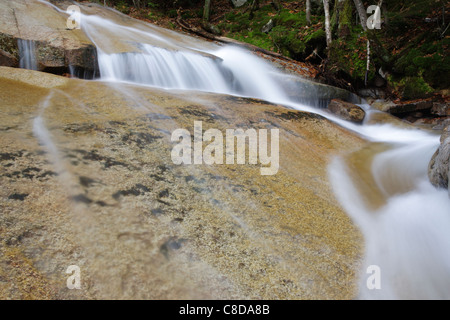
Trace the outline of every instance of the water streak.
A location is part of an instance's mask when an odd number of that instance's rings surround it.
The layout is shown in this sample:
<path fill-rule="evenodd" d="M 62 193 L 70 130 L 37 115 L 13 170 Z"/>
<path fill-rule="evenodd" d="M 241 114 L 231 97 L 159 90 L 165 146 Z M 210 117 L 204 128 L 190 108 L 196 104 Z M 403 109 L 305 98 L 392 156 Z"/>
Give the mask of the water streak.
<path fill-rule="evenodd" d="M 35 42 L 31 40 L 18 39 L 19 57 L 19 67 L 24 69 L 37 70 L 38 70 L 36 55 L 36 49 Z"/>

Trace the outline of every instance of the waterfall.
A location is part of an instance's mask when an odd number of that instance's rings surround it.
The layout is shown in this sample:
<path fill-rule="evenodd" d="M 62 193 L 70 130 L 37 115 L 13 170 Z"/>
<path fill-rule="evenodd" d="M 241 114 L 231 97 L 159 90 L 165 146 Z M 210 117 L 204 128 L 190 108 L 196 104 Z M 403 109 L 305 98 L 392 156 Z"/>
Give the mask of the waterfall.
<path fill-rule="evenodd" d="M 376 187 L 386 196 L 387 202 L 377 209 L 371 209 L 364 203 L 362 195 L 351 177 L 352 172 L 342 159 L 336 159 L 329 167 L 330 178 L 335 194 L 343 207 L 363 233 L 366 243 L 365 257 L 360 275 L 359 298 L 364 299 L 450 299 L 450 237 L 448 231 L 450 227 L 450 201 L 446 190 L 436 190 L 428 180 L 427 173 L 428 162 L 439 145 L 439 138 L 421 131 L 400 129 L 392 126 L 382 126 L 382 130 L 371 128 L 372 134 L 378 131 L 383 134 L 379 138 L 390 144 L 391 148 L 374 156 L 371 167 Z M 369 278 L 368 268 L 374 265 L 380 268 L 380 288 L 372 288 L 366 284 Z"/>
<path fill-rule="evenodd" d="M 31 40 L 18 39 L 19 57 L 20 60 L 19 63 L 20 68 L 28 69 L 33 70 L 38 70 L 37 63 L 35 42 Z"/>
<path fill-rule="evenodd" d="M 242 49 L 205 42 L 146 24 L 138 26 L 127 26 L 93 15 L 82 15 L 82 28 L 97 48 L 101 80 L 112 82 L 129 82 L 169 89 L 196 90 L 258 98 L 288 106 L 300 110 L 318 113 L 344 127 L 359 134 L 369 142 L 381 142 L 389 146 L 389 150 L 376 154 L 371 167 L 371 173 L 378 188 L 387 199 L 385 204 L 375 210 L 367 207 L 360 192 L 352 179 L 350 169 L 342 159 L 336 159 L 329 167 L 330 181 L 338 201 L 361 230 L 366 242 L 366 253 L 361 275 L 360 298 L 380 298 L 384 299 L 407 298 L 439 298 L 450 299 L 450 202 L 446 191 L 436 190 L 430 183 L 426 175 L 428 162 L 439 143 L 439 137 L 423 131 L 399 128 L 392 125 L 357 125 L 339 119 L 325 112 L 297 102 L 290 98 L 276 79 L 283 76 L 267 63 Z M 23 40 L 19 42 L 21 57 L 21 67 L 36 69 L 33 42 Z M 381 271 L 381 288 L 373 290 L 366 286 L 367 270 L 368 265 L 377 265 Z"/>
<path fill-rule="evenodd" d="M 230 91 L 230 86 L 226 80 L 227 74 L 227 70 L 221 66 L 220 62 L 208 57 L 205 57 L 188 52 L 172 52 L 168 50 L 151 46 L 147 44 L 140 45 L 141 53 L 122 53 L 110 54 L 100 53 L 99 58 L 99 66 L 101 71 L 102 79 L 113 81 L 124 81 L 170 89 L 196 90 L 217 92 L 221 91 L 225 92 Z"/>
<path fill-rule="evenodd" d="M 222 46 L 214 44 L 199 46 L 192 38 L 176 36 L 153 26 L 146 32 L 136 28 L 120 25 L 96 16 L 88 15 L 82 15 L 82 29 L 97 46 L 100 73 L 103 80 L 115 82 L 128 82 L 158 87 L 166 89 L 196 90 L 224 94 L 231 94 L 287 103 L 290 103 L 286 94 L 271 74 L 275 73 L 274 68 L 246 51 L 235 46 Z M 110 33 L 113 28 L 115 33 Z"/>

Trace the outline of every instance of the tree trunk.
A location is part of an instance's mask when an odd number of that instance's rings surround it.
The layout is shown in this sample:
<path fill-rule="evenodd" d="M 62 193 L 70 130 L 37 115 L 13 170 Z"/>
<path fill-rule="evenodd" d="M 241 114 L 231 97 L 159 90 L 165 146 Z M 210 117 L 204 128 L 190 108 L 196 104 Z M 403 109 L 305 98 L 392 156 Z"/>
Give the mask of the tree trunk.
<path fill-rule="evenodd" d="M 211 0 L 205 0 L 204 11 L 203 15 L 203 19 L 205 22 L 209 22 L 210 18 L 211 4 Z"/>
<path fill-rule="evenodd" d="M 371 41 L 367 40 L 367 59 L 366 64 L 365 81 L 365 85 L 367 88 L 368 80 L 368 76 L 370 68 L 370 42 Z"/>
<path fill-rule="evenodd" d="M 326 36 L 327 48 L 330 48 L 332 42 L 332 38 L 330 24 L 330 15 L 329 4 L 329 0 L 323 0 L 324 9 L 325 15 L 325 30 Z"/>
<path fill-rule="evenodd" d="M 139 10 L 141 9 L 141 5 L 140 0 L 133 0 L 133 4 L 135 8 Z"/>
<path fill-rule="evenodd" d="M 367 31 L 367 14 L 366 9 L 364 6 L 364 5 L 361 0 L 353 0 L 359 16 L 361 25 L 364 31 Z"/>
<path fill-rule="evenodd" d="M 307 25 L 311 25 L 312 24 L 311 19 L 311 0 L 306 0 L 306 15 Z"/>
<path fill-rule="evenodd" d="M 253 20 L 254 15 L 254 11 L 258 10 L 259 8 L 259 0 L 253 0 L 252 4 L 251 5 L 249 16 L 250 21 L 252 18 Z"/>
<path fill-rule="evenodd" d="M 339 3 L 339 14 L 338 33 L 339 37 L 343 38 L 348 36 L 351 32 L 352 24 L 352 6 L 350 0 L 340 0 Z"/>
<path fill-rule="evenodd" d="M 383 3 L 382 10 L 384 14 L 384 23 L 387 28 L 389 25 L 388 12 L 386 3 Z"/>
<path fill-rule="evenodd" d="M 281 12 L 282 6 L 280 2 L 280 0 L 272 0 L 272 4 L 275 9 L 279 14 L 280 10 Z"/>

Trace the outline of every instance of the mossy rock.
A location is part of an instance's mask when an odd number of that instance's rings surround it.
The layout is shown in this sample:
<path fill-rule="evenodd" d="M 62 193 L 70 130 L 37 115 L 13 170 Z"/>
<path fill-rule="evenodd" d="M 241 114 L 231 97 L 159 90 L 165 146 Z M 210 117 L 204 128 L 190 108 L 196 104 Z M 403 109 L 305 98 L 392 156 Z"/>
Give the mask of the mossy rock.
<path fill-rule="evenodd" d="M 403 96 L 407 99 L 413 99 L 424 98 L 434 91 L 425 81 L 422 77 L 408 77 L 410 78 L 405 78 L 404 81 Z"/>
<path fill-rule="evenodd" d="M 17 41 L 13 36 L 5 34 L 0 32 L 0 49 L 12 55 L 17 58 L 19 57 L 19 53 Z"/>
<path fill-rule="evenodd" d="M 361 36 L 361 33 L 356 31 L 360 28 L 355 28 L 355 31 L 345 40 L 338 40 L 333 42 L 331 48 L 330 47 L 329 59 L 331 67 L 328 69 L 338 71 L 340 70 L 349 76 L 354 81 L 364 81 L 367 67 L 367 37 Z M 376 71 L 372 63 L 368 73 L 368 82 L 372 81 L 375 77 Z"/>
<path fill-rule="evenodd" d="M 422 76 L 416 76 L 414 77 L 406 77 L 397 82 L 393 81 L 394 88 L 401 94 L 402 98 L 407 99 L 417 99 L 429 97 L 427 96 L 435 90 L 427 84 L 429 83 L 424 80 Z"/>

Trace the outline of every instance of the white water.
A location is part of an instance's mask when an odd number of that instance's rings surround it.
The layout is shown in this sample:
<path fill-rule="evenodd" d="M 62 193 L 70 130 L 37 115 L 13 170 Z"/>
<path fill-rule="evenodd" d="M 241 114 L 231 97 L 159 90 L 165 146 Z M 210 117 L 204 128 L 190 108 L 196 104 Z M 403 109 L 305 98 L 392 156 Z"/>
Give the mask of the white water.
<path fill-rule="evenodd" d="M 388 198 L 386 205 L 374 211 L 368 209 L 353 182 L 346 166 L 342 160 L 336 159 L 329 168 L 331 182 L 338 200 L 363 233 L 366 243 L 366 256 L 361 274 L 360 299 L 450 298 L 450 202 L 447 192 L 437 190 L 428 182 L 427 173 L 428 162 L 439 143 L 438 137 L 419 130 L 408 130 L 389 125 L 357 125 L 346 122 L 314 108 L 296 103 L 290 100 L 273 75 L 277 71 L 262 60 L 241 49 L 200 42 L 196 39 L 178 35 L 146 24 L 141 24 L 137 27 L 128 27 L 97 16 L 82 15 L 82 28 L 97 46 L 100 71 L 102 80 L 117 83 L 130 82 L 170 89 L 196 90 L 252 97 L 284 104 L 297 109 L 321 114 L 349 130 L 356 132 L 370 141 L 389 143 L 393 149 L 378 154 L 373 161 L 372 172 L 378 187 Z M 366 270 L 369 265 L 378 265 L 381 271 L 381 289 L 369 290 L 366 285 Z"/>
<path fill-rule="evenodd" d="M 160 30 L 153 27 L 145 32 L 134 27 L 128 27 L 116 24 L 96 16 L 82 15 L 82 28 L 98 48 L 99 67 L 102 80 L 117 82 L 129 82 L 169 89 L 195 90 L 260 98 L 266 100 L 288 102 L 285 94 L 270 75 L 275 69 L 258 59 L 244 50 L 229 46 L 224 47 L 212 44 L 201 47 L 196 42 L 180 41 L 179 35 L 173 39 L 164 37 Z M 124 48 L 126 52 L 114 52 L 114 46 L 117 46 L 117 35 L 124 39 L 120 47 Z M 114 38 L 108 38 L 101 31 L 105 28 L 114 29 Z M 154 45 L 159 44 L 162 48 Z"/>
<path fill-rule="evenodd" d="M 369 210 L 362 201 L 358 191 L 351 180 L 349 170 L 341 160 L 336 159 L 330 167 L 330 177 L 337 197 L 346 211 L 359 227 L 363 233 L 366 243 L 365 257 L 360 275 L 359 298 L 364 299 L 450 299 L 450 239 L 448 231 L 450 226 L 450 203 L 447 191 L 443 190 L 437 190 L 429 183 L 425 177 L 417 181 L 415 186 L 411 191 L 390 197 L 386 205 L 375 211 Z M 367 272 L 370 265 L 377 265 L 380 269 L 380 289 L 369 289 L 367 282 L 372 274 Z M 420 153 L 414 155 L 420 157 Z"/>
<path fill-rule="evenodd" d="M 36 53 L 35 42 L 31 40 L 26 40 L 20 39 L 18 40 L 19 56 L 19 67 L 21 68 L 33 70 L 38 70 L 37 64 Z"/>

